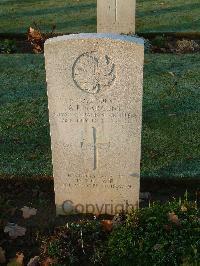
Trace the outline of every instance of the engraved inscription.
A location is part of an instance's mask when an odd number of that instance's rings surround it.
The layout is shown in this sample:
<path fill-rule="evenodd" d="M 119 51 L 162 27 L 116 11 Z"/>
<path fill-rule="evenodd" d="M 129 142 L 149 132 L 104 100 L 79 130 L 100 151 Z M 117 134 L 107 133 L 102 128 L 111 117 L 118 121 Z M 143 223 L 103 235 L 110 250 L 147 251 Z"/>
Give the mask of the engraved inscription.
<path fill-rule="evenodd" d="M 111 175 L 105 176 L 98 176 L 87 174 L 89 175 L 78 174 L 74 175 L 73 173 L 69 173 L 67 174 L 67 178 L 66 180 L 62 180 L 62 182 L 57 183 L 57 186 L 63 186 L 63 188 L 70 187 L 88 187 L 92 188 L 97 187 L 113 189 L 119 190 L 117 189 L 130 189 L 133 187 L 132 184 L 129 183 L 125 184 L 121 182 L 115 182 L 116 177 L 117 178 L 120 178 L 121 180 L 125 180 L 123 179 L 128 177 L 126 176 L 119 175 L 113 176 L 109 176 Z"/>
<path fill-rule="evenodd" d="M 69 99 L 62 98 L 63 104 L 65 106 L 61 112 L 56 112 L 52 113 L 52 118 L 58 119 L 59 122 L 64 123 L 97 123 L 101 122 L 118 123 L 131 123 L 137 119 L 137 118 L 133 111 L 134 106 L 132 104 L 128 99 L 125 106 L 121 101 L 121 98 L 113 100 L 113 99 L 109 97 L 105 98 L 101 98 L 97 100 L 89 99 L 86 97 L 84 98 L 76 99 L 76 100 L 68 98 Z M 54 100 L 58 100 L 55 97 Z"/>
<path fill-rule="evenodd" d="M 100 55 L 96 52 L 89 52 L 81 55 L 76 59 L 73 65 L 72 70 L 72 77 L 74 81 L 74 82 L 78 88 L 88 93 L 94 94 L 99 92 L 102 88 L 107 87 L 109 87 L 114 81 L 116 77 L 116 73 L 115 66 L 111 59 L 108 55 L 98 56 Z"/>
<path fill-rule="evenodd" d="M 97 135 L 96 137 L 96 129 L 97 128 L 93 127 L 93 135 L 94 149 L 94 166 L 93 170 L 96 170 L 97 166 L 97 152 L 96 139 Z"/>

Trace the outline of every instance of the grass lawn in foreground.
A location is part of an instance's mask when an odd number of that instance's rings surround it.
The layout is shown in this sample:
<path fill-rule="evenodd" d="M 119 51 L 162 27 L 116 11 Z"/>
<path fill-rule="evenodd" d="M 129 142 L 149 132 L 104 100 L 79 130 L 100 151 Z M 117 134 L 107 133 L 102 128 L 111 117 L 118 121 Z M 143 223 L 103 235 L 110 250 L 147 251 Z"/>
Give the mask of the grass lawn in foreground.
<path fill-rule="evenodd" d="M 200 67 L 200 54 L 174 55 L 148 54 L 145 59 L 144 82 L 143 121 L 142 144 L 142 177 L 196 177 L 200 176 L 200 141 L 199 137 L 200 127 L 200 107 L 199 103 L 200 97 L 200 75 L 199 71 Z M 0 114 L 0 175 L 22 175 L 26 176 L 33 175 L 52 175 L 51 157 L 47 102 L 44 63 L 43 55 L 19 54 L 13 55 L 0 55 Z"/>
<path fill-rule="evenodd" d="M 56 31 L 62 33 L 87 32 L 96 32 L 96 0 L 19 0 L 0 0 L 0 33 L 23 33 L 27 32 L 28 27 L 32 25 L 34 21 L 45 31 L 50 31 L 52 25 L 56 24 Z M 199 0 L 137 0 L 136 19 L 136 32 L 200 32 L 200 4 Z"/>

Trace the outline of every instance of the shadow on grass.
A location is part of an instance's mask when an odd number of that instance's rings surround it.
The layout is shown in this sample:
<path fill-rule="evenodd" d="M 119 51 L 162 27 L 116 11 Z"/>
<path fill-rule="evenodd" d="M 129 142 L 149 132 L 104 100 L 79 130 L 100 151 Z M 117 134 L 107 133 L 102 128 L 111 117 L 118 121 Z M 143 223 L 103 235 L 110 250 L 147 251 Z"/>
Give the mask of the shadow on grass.
<path fill-rule="evenodd" d="M 138 11 L 137 14 L 138 17 L 154 17 L 158 15 L 163 15 L 167 14 L 172 15 L 174 15 L 169 13 L 179 13 L 183 12 L 183 11 L 192 13 L 192 12 L 197 10 L 200 9 L 200 3 L 195 3 L 193 4 L 187 4 L 180 6 L 171 7 L 165 8 L 160 8 L 154 9 L 147 11 Z"/>
<path fill-rule="evenodd" d="M 54 25 L 56 26 L 55 31 L 56 33 L 65 34 L 71 33 L 88 32 L 96 32 L 96 26 L 97 20 L 95 14 L 91 16 L 85 17 L 81 16 L 77 19 L 72 16 L 65 19 L 66 18 L 55 18 L 55 21 L 50 22 L 50 20 L 47 25 L 47 20 L 43 21 L 43 18 L 34 18 L 29 21 L 29 25 L 27 21 L 27 28 L 32 25 L 33 22 L 37 22 L 36 23 L 43 32 L 49 32 L 52 30 L 52 26 Z M 14 25 L 9 27 L 9 32 L 20 32 L 21 28 L 20 24 L 16 24 Z M 58 20 L 62 21 L 64 22 L 58 22 L 60 21 Z"/>
<path fill-rule="evenodd" d="M 15 17 L 32 17 L 43 16 L 47 16 L 50 14 L 58 15 L 59 17 L 59 14 L 67 13 L 73 13 L 73 16 L 76 16 L 76 12 L 82 13 L 85 9 L 86 10 L 94 9 L 96 6 L 96 5 L 92 3 L 90 4 L 82 4 L 78 3 L 74 5 L 69 5 L 60 7 L 56 7 L 54 6 L 47 8 L 41 8 L 23 11 L 19 11 L 21 10 L 19 8 L 15 13 Z M 7 16 L 7 14 L 2 14 L 1 16 L 0 14 L 0 18 Z"/>
<path fill-rule="evenodd" d="M 87 29 L 87 32 L 96 31 L 96 17 L 92 17 L 90 18 L 75 20 L 70 21 L 70 25 L 68 25 L 69 31 L 67 32 L 72 33 L 77 32 L 77 26 L 78 28 L 79 26 L 79 30 L 78 32 L 82 32 L 82 29 Z M 66 30 L 66 28 L 67 22 L 65 23 L 57 23 L 56 25 L 57 31 L 61 30 Z"/>
<path fill-rule="evenodd" d="M 165 32 L 169 32 L 169 27 L 171 33 L 174 32 L 183 32 L 183 33 L 188 31 L 191 32 L 195 32 L 199 27 L 200 29 L 200 21 L 193 21 L 192 23 L 190 22 L 184 22 L 180 21 L 179 23 L 176 22 L 171 28 L 169 24 L 162 25 L 164 24 L 159 24 L 159 20 L 157 24 L 155 28 L 149 32 L 151 32 L 151 33 L 156 32 L 154 33 L 158 32 L 160 33 L 161 31 L 164 35 Z M 149 31 L 149 28 L 144 26 L 141 34 L 144 33 L 148 33 Z M 140 21 L 137 21 L 135 25 L 141 28 L 141 23 L 144 23 Z"/>

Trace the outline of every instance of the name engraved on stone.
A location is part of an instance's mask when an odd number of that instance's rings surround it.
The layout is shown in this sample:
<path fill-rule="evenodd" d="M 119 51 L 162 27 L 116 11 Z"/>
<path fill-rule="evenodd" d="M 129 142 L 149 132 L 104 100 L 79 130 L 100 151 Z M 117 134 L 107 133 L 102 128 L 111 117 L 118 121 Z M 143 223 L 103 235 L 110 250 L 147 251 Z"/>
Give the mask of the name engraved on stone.
<path fill-rule="evenodd" d="M 107 55 L 100 56 L 97 52 L 88 52 L 80 55 L 75 61 L 72 68 L 72 77 L 76 86 L 80 89 L 87 93 L 94 94 L 98 93 L 102 88 L 108 87 L 112 85 L 116 77 L 115 70 L 115 65 L 112 61 L 110 57 Z"/>

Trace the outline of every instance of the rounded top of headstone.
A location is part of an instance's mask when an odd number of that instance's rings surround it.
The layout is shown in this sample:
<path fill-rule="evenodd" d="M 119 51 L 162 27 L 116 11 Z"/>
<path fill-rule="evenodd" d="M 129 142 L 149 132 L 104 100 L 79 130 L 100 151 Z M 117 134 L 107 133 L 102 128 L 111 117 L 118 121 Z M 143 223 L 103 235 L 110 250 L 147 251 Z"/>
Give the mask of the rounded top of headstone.
<path fill-rule="evenodd" d="M 49 44 L 57 42 L 70 40 L 91 39 L 108 39 L 125 42 L 130 42 L 135 43 L 139 45 L 144 45 L 144 40 L 141 38 L 133 36 L 124 35 L 109 33 L 81 33 L 79 34 L 73 34 L 60 36 L 51 38 L 46 41 L 44 45 Z"/>

